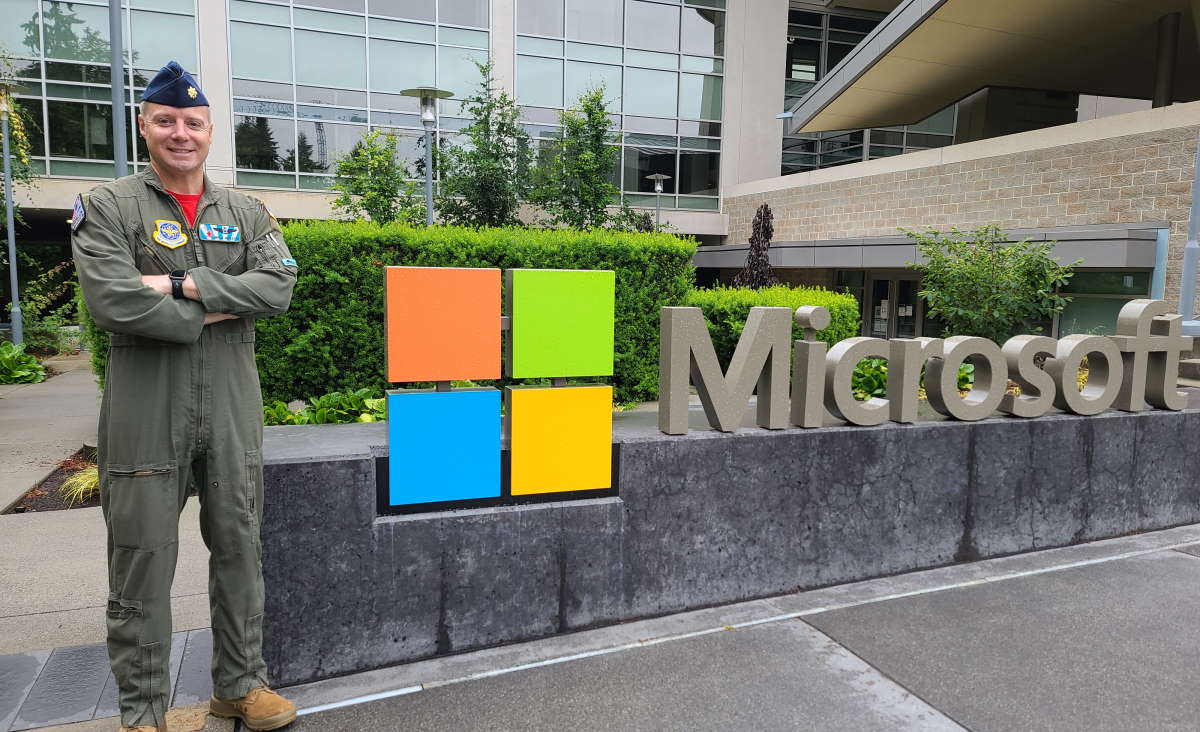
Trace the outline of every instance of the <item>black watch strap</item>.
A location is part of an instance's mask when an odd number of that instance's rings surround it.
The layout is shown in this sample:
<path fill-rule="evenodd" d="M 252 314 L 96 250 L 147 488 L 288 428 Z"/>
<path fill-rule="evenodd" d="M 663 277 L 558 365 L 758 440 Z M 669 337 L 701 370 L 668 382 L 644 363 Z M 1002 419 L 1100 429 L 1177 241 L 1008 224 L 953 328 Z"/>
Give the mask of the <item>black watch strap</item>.
<path fill-rule="evenodd" d="M 172 296 L 176 299 L 184 299 L 183 283 L 186 278 L 186 271 L 182 270 L 176 270 L 169 273 L 169 277 L 172 285 Z"/>

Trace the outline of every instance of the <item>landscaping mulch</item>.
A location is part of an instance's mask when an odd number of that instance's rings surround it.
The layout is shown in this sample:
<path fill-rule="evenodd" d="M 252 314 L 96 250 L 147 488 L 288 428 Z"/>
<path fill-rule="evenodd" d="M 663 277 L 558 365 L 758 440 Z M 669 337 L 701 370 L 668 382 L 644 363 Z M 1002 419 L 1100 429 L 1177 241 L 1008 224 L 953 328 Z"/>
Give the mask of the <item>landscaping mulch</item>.
<path fill-rule="evenodd" d="M 50 475 L 37 487 L 30 490 L 11 508 L 5 514 L 26 513 L 94 507 L 100 505 L 99 495 L 82 502 L 69 503 L 60 494 L 58 490 L 62 483 L 72 474 L 82 468 L 93 464 L 88 459 L 85 450 L 81 450 L 60 463 Z"/>

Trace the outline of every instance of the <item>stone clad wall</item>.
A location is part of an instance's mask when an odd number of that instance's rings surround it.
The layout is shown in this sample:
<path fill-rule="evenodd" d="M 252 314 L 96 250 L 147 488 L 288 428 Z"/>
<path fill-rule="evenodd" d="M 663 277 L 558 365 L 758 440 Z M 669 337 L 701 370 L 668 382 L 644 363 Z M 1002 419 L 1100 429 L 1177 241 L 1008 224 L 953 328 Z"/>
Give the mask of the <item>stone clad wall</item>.
<path fill-rule="evenodd" d="M 383 424 L 267 428 L 266 507 L 262 537 L 266 584 L 265 651 L 273 683 L 291 684 L 429 657 L 640 618 L 971 560 L 1200 522 L 1200 478 L 1195 471 L 1193 437 L 1200 428 L 1200 410 L 1180 412 L 1107 413 L 1093 417 L 1058 415 L 1032 420 L 1010 419 L 768 431 L 750 428 L 730 435 L 705 430 L 670 438 L 652 429 L 620 435 L 619 498 L 384 517 L 376 516 L 375 462 L 387 440 Z"/>
<path fill-rule="evenodd" d="M 803 181 L 805 173 L 743 187 L 765 189 L 760 193 L 730 192 L 723 204 L 731 225 L 727 243 L 741 243 L 749 240 L 754 213 L 762 202 L 772 205 L 776 241 L 797 241 L 895 235 L 898 228 L 973 228 L 991 222 L 1008 229 L 1133 222 L 1168 222 L 1170 227 L 1169 257 L 1166 276 L 1167 300 L 1177 298 L 1182 255 L 1189 221 L 1197 135 L 1200 130 L 1200 105 L 1175 105 L 1188 108 L 1197 123 L 1139 133 L 915 168 L 846 178 L 854 170 L 899 167 L 909 155 L 815 172 L 839 180 L 787 185 L 788 177 Z M 1015 147 L 1020 140 L 1051 131 L 1043 130 L 988 142 L 1011 141 Z"/>

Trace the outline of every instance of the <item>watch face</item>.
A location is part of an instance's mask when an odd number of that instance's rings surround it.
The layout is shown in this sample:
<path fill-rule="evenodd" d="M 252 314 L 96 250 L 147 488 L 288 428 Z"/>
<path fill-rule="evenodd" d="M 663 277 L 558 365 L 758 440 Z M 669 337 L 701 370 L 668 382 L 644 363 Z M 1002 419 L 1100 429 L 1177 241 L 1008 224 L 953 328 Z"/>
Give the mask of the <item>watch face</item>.
<path fill-rule="evenodd" d="M 186 277 L 186 272 L 182 270 L 176 270 L 169 273 L 170 278 L 174 278 L 181 279 Z"/>

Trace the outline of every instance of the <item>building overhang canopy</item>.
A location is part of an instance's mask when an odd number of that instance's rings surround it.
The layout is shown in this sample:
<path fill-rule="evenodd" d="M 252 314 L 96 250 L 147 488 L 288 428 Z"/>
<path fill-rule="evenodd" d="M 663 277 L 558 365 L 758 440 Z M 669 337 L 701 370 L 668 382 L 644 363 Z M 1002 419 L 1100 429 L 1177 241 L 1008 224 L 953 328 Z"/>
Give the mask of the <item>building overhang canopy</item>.
<path fill-rule="evenodd" d="M 905 0 L 795 107 L 788 127 L 792 133 L 865 128 L 915 123 L 984 87 L 1014 87 L 1119 97 L 1150 99 L 1153 95 L 1158 43 L 1158 20 L 1166 14 L 1181 13 L 1174 102 L 1200 100 L 1200 59 L 1195 18 L 1200 0 L 1010 0 L 997 2 L 974 0 Z"/>

